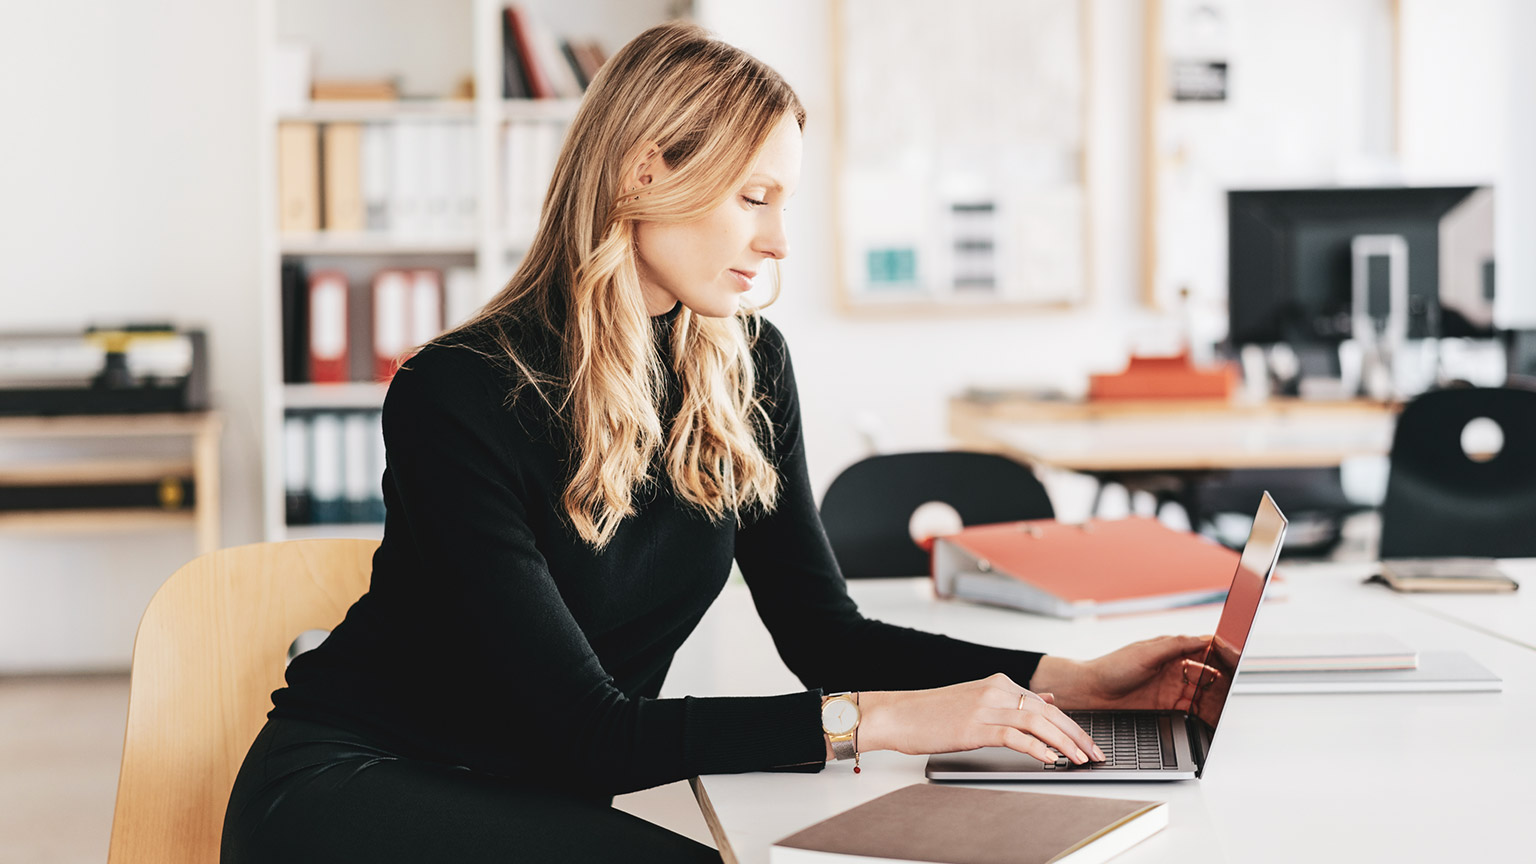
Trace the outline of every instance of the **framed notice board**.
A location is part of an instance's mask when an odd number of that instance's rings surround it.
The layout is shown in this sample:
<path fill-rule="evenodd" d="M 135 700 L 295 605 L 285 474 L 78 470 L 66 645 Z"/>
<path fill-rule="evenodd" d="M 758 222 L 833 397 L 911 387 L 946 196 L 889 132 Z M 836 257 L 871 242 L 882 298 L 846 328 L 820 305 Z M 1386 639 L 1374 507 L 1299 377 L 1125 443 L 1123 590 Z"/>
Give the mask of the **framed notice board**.
<path fill-rule="evenodd" d="M 1085 301 L 1089 291 L 1089 187 L 1086 156 L 1089 82 L 1087 56 L 1088 0 L 953 0 L 939 5 L 928 0 L 833 0 L 831 4 L 836 105 L 836 241 L 843 308 L 851 312 L 979 313 L 1075 306 Z"/>

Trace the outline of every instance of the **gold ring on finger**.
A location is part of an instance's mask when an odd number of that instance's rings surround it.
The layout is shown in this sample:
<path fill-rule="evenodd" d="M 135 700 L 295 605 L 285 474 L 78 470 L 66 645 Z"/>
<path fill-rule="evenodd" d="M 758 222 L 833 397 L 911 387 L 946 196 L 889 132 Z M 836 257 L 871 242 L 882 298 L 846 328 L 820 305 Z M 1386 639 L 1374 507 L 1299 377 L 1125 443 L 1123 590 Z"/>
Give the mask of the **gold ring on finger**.
<path fill-rule="evenodd" d="M 1023 711 L 1026 698 L 1026 694 L 1020 694 L 1017 710 Z"/>

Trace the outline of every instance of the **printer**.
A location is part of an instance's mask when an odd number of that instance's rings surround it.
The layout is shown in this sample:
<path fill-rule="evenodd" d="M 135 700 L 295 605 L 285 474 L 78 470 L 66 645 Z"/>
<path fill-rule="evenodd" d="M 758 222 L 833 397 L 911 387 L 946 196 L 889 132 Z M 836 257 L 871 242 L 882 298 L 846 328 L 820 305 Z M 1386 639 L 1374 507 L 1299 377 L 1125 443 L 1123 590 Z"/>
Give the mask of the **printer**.
<path fill-rule="evenodd" d="M 157 413 L 199 411 L 208 407 L 207 337 L 202 330 L 180 330 L 171 325 L 157 323 L 88 328 L 85 332 L 0 332 L 0 416 Z"/>

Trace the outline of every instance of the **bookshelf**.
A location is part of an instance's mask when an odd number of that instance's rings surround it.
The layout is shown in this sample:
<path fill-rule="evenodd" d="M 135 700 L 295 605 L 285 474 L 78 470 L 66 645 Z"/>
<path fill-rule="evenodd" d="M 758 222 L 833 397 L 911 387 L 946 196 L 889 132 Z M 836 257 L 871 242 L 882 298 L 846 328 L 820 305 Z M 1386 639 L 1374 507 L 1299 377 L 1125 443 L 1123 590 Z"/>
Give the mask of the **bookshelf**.
<path fill-rule="evenodd" d="M 293 418 L 335 417 L 341 426 L 360 417 L 371 426 L 369 448 L 376 446 L 378 415 L 388 386 L 374 380 L 372 284 L 380 270 L 439 273 L 441 326 L 452 326 L 493 295 L 513 272 L 531 236 L 555 154 L 580 101 L 574 98 L 512 99 L 503 98 L 503 0 L 259 0 L 258 45 L 264 93 L 259 110 L 261 319 L 261 454 L 263 534 L 269 540 L 324 536 L 381 537 L 383 526 L 369 517 L 319 524 L 289 524 L 285 493 L 293 484 Z M 389 149 L 391 170 L 469 172 L 454 175 L 453 220 L 376 223 L 367 204 L 360 208 L 365 224 L 346 230 L 327 230 L 323 215 L 303 230 L 282 230 L 291 210 L 282 190 L 293 188 L 283 129 L 311 129 L 319 146 L 317 173 L 325 164 L 325 136 L 332 127 L 350 127 L 400 148 L 411 134 L 438 138 L 406 159 Z M 346 283 L 347 381 L 319 384 L 286 380 L 283 265 L 302 265 L 306 279 L 321 270 L 343 274 Z M 675 0 L 532 0 L 518 4 L 557 37 L 595 40 L 610 54 L 646 27 L 691 13 L 692 3 Z M 282 93 L 278 84 L 293 67 L 294 46 L 303 46 L 313 80 L 394 79 L 400 99 L 347 101 L 297 100 Z M 373 497 L 378 494 L 380 463 L 369 463 L 365 471 Z M 410 173 L 387 176 L 399 198 Z M 313 438 L 305 461 L 313 472 Z M 459 83 L 473 77 L 472 96 Z M 520 150 L 539 159 L 516 158 Z"/>

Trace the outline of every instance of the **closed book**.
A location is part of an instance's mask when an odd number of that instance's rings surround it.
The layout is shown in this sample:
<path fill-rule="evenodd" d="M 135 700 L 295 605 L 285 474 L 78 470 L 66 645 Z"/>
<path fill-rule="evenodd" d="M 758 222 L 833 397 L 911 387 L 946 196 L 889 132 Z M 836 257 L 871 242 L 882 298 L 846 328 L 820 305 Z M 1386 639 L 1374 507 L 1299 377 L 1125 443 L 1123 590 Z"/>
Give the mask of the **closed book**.
<path fill-rule="evenodd" d="M 1230 690 L 1234 694 L 1365 693 L 1436 692 L 1474 691 L 1479 692 L 1497 692 L 1503 689 L 1502 679 L 1466 654 L 1455 651 L 1425 651 L 1419 653 L 1417 666 L 1412 669 L 1382 669 L 1279 672 L 1249 675 L 1245 662 Z"/>
<path fill-rule="evenodd" d="M 1500 569 L 1494 558 L 1457 558 L 1413 559 L 1384 559 L 1381 564 L 1380 580 L 1396 591 L 1413 593 L 1418 592 L 1468 592 L 1477 593 L 1515 591 L 1519 584 Z"/>
<path fill-rule="evenodd" d="M 515 34 L 511 21 L 513 13 L 510 9 L 503 9 L 500 17 L 503 52 L 503 97 L 507 99 L 521 99 L 530 97 L 524 71 L 517 47 Z"/>
<path fill-rule="evenodd" d="M 1375 669 L 1414 669 L 1419 658 L 1416 651 L 1396 638 L 1382 633 L 1335 633 L 1331 634 L 1290 634 L 1256 635 L 1249 641 L 1242 659 L 1243 674 L 1320 671 L 1341 671 Z"/>
<path fill-rule="evenodd" d="M 364 130 L 360 123 L 332 123 L 325 126 L 322 132 L 323 220 L 325 229 L 333 231 L 362 231 L 366 226 L 366 213 L 362 183 L 362 154 Z"/>
<path fill-rule="evenodd" d="M 516 3 L 507 7 L 507 18 L 511 26 L 512 36 L 528 93 L 530 98 L 553 98 L 556 94 L 538 51 L 537 40 L 530 15 L 526 8 Z"/>
<path fill-rule="evenodd" d="M 935 541 L 932 558 L 935 587 L 937 594 L 1065 618 L 1148 611 L 1222 601 L 1230 587 L 1240 555 L 1194 533 L 1172 530 L 1153 518 L 1134 517 L 1120 520 L 1094 520 L 1080 525 L 1041 520 L 973 526 Z"/>
<path fill-rule="evenodd" d="M 813 864 L 817 862 L 924 862 L 943 864 L 1093 864 L 1107 860 L 1168 825 L 1168 805 L 1159 802 L 917 784 L 884 795 L 776 842 L 770 852 L 770 864 Z"/>
<path fill-rule="evenodd" d="M 278 167 L 279 229 L 285 232 L 302 232 L 319 230 L 321 222 L 319 131 L 315 123 L 287 122 L 279 125 L 277 139 Z"/>
<path fill-rule="evenodd" d="M 310 274 L 308 320 L 309 330 L 308 351 L 309 380 L 314 383 L 342 383 L 349 380 L 348 289 L 346 276 L 339 271 L 325 270 Z"/>

